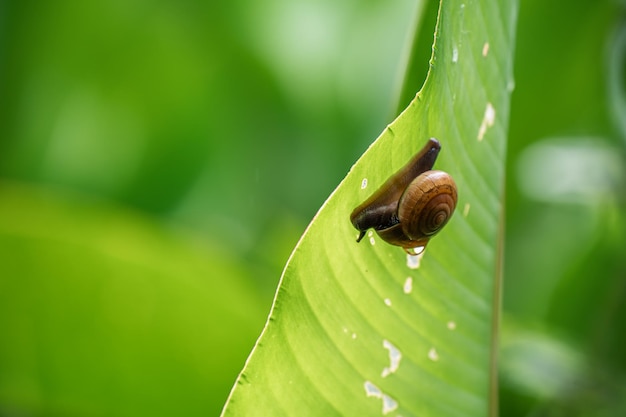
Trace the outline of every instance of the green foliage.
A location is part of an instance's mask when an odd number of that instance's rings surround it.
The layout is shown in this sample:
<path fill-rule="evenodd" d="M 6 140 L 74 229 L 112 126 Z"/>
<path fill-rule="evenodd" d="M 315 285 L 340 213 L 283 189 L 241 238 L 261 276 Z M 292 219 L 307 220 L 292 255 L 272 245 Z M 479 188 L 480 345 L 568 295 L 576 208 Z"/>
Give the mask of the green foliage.
<path fill-rule="evenodd" d="M 3 341 L 0 345 L 0 415 L 10 414 L 16 410 L 27 410 L 36 415 L 126 416 L 139 415 L 168 416 L 181 413 L 186 415 L 217 414 L 222 397 L 211 392 L 226 392 L 230 381 L 222 375 L 234 374 L 244 358 L 243 351 L 253 340 L 256 329 L 262 324 L 266 306 L 244 279 L 248 272 L 237 266 L 222 253 L 200 242 L 193 242 L 186 234 L 169 230 L 132 212 L 97 202 L 82 202 L 70 196 L 61 197 L 35 189 L 3 183 L 0 188 L 3 198 L 0 204 L 0 245 L 2 257 L 2 279 L 0 283 L 0 331 Z"/>
<path fill-rule="evenodd" d="M 623 129 L 624 109 L 617 104 L 626 94 L 624 50 L 624 2 L 545 2 L 532 0 L 521 3 L 515 74 L 516 88 L 513 95 L 507 168 L 507 233 L 505 257 L 504 312 L 501 364 L 501 414 L 508 416 L 534 415 L 603 416 L 625 414 L 626 359 L 621 348 L 625 342 L 626 291 L 623 285 L 626 274 L 624 251 L 626 244 L 626 136 Z M 546 369 L 550 370 L 549 386 L 559 389 L 542 390 Z M 526 368 L 524 373 L 510 372 Z"/>
<path fill-rule="evenodd" d="M 395 116 L 390 109 L 404 109 L 425 80 L 437 8 L 426 7 L 411 60 L 401 57 L 416 10 L 434 2 L 329 0 L 137 1 L 82 2 L 59 0 L 52 3 L 0 2 L 0 213 L 0 325 L 0 415 L 217 415 L 265 320 L 281 269 L 306 224 L 366 147 Z M 506 219 L 500 406 L 502 415 L 606 416 L 626 414 L 625 322 L 626 226 L 624 2 L 611 0 L 523 1 L 520 5 L 506 167 Z M 379 160 L 384 169 L 363 161 L 353 169 L 370 180 L 362 192 L 357 177 L 345 204 L 348 211 L 424 142 L 416 137 L 411 145 Z M 464 179 L 456 134 L 435 132 L 445 145 L 437 165 Z M 434 258 L 464 223 L 461 205 L 448 228 L 435 238 L 419 270 L 433 268 Z M 380 251 L 385 244 L 353 243 L 354 232 L 344 223 L 350 249 Z M 457 101 L 456 106 L 480 120 L 485 108 Z M 378 362 L 387 360 L 386 351 L 377 339 L 371 343 Z M 489 132 L 507 124 L 497 107 L 497 123 Z M 490 58 L 496 57 L 499 38 L 490 42 Z M 478 221 L 476 206 L 472 203 L 467 221 Z M 461 337 L 462 326 L 453 332 L 446 329 L 443 335 Z M 389 252 L 404 266 L 399 249 Z M 395 79 L 409 67 L 405 83 Z M 403 277 L 389 283 L 397 292 Z"/>
<path fill-rule="evenodd" d="M 516 8 L 513 2 L 466 4 L 460 1 L 443 1 L 439 15 L 430 72 L 424 87 L 412 103 L 380 136 L 319 211 L 295 249 L 283 275 L 271 317 L 232 394 L 224 416 L 306 415 L 373 416 L 390 413 L 406 416 L 485 416 L 495 400 L 494 360 L 499 294 L 498 228 L 501 224 L 509 86 L 512 82 L 513 34 Z M 424 145 L 429 137 L 437 137 L 444 145 L 437 168 L 448 171 L 459 185 L 459 212 L 423 253 L 416 269 L 401 249 L 385 244 L 372 231 L 360 245 L 354 242 L 357 233 L 348 220 L 349 213 Z"/>

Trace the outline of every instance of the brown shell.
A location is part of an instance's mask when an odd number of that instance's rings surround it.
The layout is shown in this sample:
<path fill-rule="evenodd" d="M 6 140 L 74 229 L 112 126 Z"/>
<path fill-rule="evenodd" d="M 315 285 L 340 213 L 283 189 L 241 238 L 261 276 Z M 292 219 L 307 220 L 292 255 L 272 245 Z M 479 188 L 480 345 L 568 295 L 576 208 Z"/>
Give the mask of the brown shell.
<path fill-rule="evenodd" d="M 393 245 L 400 246 L 408 253 L 413 254 L 413 248 L 425 247 L 431 237 L 437 233 L 449 220 L 457 204 L 457 193 L 456 184 L 446 172 L 431 170 L 442 146 L 432 137 L 423 148 L 402 168 L 390 178 L 369 198 L 353 210 L 350 219 L 355 228 L 360 231 L 357 242 L 361 240 L 369 228 L 373 228 L 383 240 Z"/>
<path fill-rule="evenodd" d="M 410 240 L 418 241 L 430 238 L 443 228 L 450 219 L 457 204 L 457 192 L 456 185 L 450 175 L 442 171 L 433 170 L 423 173 L 410 183 L 400 199 L 398 207 L 398 217 L 404 233 Z"/>

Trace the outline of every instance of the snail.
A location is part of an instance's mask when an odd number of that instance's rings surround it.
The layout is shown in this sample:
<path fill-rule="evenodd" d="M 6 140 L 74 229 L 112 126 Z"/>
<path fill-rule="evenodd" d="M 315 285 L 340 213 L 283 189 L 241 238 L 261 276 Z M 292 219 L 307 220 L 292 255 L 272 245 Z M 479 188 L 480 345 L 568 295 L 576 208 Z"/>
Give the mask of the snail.
<path fill-rule="evenodd" d="M 390 244 L 402 247 L 406 252 L 412 255 L 416 254 L 416 248 L 421 248 L 420 253 L 432 237 L 442 229 L 452 216 L 457 202 L 457 187 L 451 176 L 445 172 L 431 169 L 441 149 L 440 143 L 432 137 L 425 146 L 402 168 L 390 178 L 371 196 L 364 202 L 353 210 L 350 219 L 355 228 L 360 232 L 356 242 L 361 241 L 368 229 L 373 228 L 382 239 Z"/>

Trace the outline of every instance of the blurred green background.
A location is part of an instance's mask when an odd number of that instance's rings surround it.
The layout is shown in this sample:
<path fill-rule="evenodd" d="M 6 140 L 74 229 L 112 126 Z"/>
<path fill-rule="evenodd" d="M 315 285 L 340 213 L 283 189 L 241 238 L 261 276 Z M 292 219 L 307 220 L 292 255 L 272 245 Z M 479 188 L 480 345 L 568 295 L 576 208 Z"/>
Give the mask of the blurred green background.
<path fill-rule="evenodd" d="M 311 217 L 363 151 L 395 116 L 416 1 L 238 0 L 227 2 L 133 0 L 32 2 L 4 0 L 0 8 L 0 416 L 64 416 L 217 415 L 266 318 L 282 267 Z M 626 3 L 622 1 L 559 1 L 521 0 L 507 165 L 504 306 L 501 349 L 501 414 L 508 416 L 626 416 Z M 421 38 L 417 59 L 426 71 L 432 34 Z"/>

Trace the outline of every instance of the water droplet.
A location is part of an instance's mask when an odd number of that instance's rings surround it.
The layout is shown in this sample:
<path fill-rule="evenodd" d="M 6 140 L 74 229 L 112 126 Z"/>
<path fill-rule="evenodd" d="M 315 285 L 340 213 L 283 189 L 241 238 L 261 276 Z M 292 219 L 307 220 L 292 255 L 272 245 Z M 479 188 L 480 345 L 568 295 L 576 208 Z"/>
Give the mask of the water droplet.
<path fill-rule="evenodd" d="M 403 290 L 405 294 L 407 294 L 411 293 L 412 289 L 413 281 L 412 277 L 407 277 L 403 286 Z"/>
<path fill-rule="evenodd" d="M 410 252 L 411 255 L 418 255 L 422 253 L 425 249 L 425 246 L 417 246 L 419 247 L 412 248 L 408 248 L 407 251 Z"/>
<path fill-rule="evenodd" d="M 428 353 L 428 358 L 433 361 L 438 361 L 439 357 L 437 352 L 435 348 L 434 347 L 430 349 Z"/>

